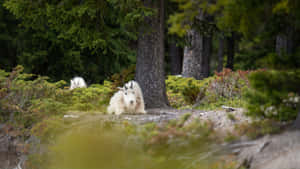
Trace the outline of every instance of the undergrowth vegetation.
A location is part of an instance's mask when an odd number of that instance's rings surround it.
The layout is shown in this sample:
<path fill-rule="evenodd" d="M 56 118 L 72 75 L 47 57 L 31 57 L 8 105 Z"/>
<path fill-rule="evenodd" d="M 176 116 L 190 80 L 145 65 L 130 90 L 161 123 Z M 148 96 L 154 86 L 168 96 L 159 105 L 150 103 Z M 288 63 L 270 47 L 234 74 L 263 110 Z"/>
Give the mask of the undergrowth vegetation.
<path fill-rule="evenodd" d="M 203 80 L 196 80 L 192 78 L 186 78 L 175 76 L 168 76 L 166 82 L 167 94 L 172 107 L 179 108 L 186 108 L 195 107 L 198 109 L 218 109 L 223 105 L 237 107 L 247 107 L 249 115 L 262 118 L 268 118 L 276 120 L 285 121 L 295 119 L 297 107 L 300 100 L 296 86 L 300 85 L 300 81 L 299 72 L 275 71 L 260 70 L 251 72 L 247 71 L 238 71 L 234 72 L 228 69 L 224 69 L 223 71 Z M 0 71 L 0 118 L 1 122 L 9 122 L 20 128 L 26 129 L 37 130 L 53 128 L 50 123 L 46 126 L 43 126 L 43 119 L 59 119 L 64 115 L 69 113 L 84 112 L 100 112 L 105 113 L 110 98 L 116 90 L 116 88 L 129 80 L 133 79 L 134 73 L 134 66 L 123 70 L 120 74 L 116 74 L 111 78 L 112 82 L 104 80 L 103 84 L 93 84 L 86 88 L 78 88 L 73 90 L 69 90 L 65 81 L 52 82 L 46 77 L 23 73 L 23 66 L 18 66 L 11 72 Z M 290 81 L 284 85 L 281 85 L 285 81 Z"/>
<path fill-rule="evenodd" d="M 126 122 L 121 125 L 97 120 L 97 113 L 105 113 L 110 98 L 117 89 L 121 85 L 134 78 L 134 66 L 124 70 L 119 74 L 115 74 L 109 81 L 105 81 L 101 84 L 93 84 L 86 88 L 69 89 L 65 81 L 52 82 L 46 77 L 23 73 L 23 66 L 18 66 L 11 72 L 0 71 L 0 121 L 9 123 L 21 131 L 20 135 L 33 136 L 39 139 L 40 143 L 48 145 L 47 151 L 42 154 L 36 153 L 30 155 L 28 164 L 28 168 L 37 168 L 37 166 L 45 166 L 45 168 L 97 168 L 101 167 L 108 168 L 127 168 L 145 166 L 149 168 L 182 168 L 187 165 L 191 169 L 200 167 L 207 168 L 234 168 L 235 163 L 230 160 L 221 162 L 215 159 L 197 160 L 202 158 L 204 152 L 209 152 L 213 143 L 235 140 L 244 135 L 252 139 L 268 134 L 278 133 L 281 129 L 276 121 L 287 121 L 295 118 L 298 104 L 300 99 L 295 86 L 300 85 L 299 71 L 290 72 L 286 71 L 259 70 L 255 71 L 238 71 L 234 72 L 226 68 L 223 71 L 203 80 L 173 76 L 169 76 L 166 80 L 166 86 L 168 98 L 172 106 L 176 108 L 218 109 L 223 105 L 235 107 L 248 107 L 248 114 L 262 120 L 236 126 L 235 130 L 224 138 L 219 138 L 211 123 L 196 121 L 186 123 L 191 114 L 187 113 L 179 120 L 174 120 L 162 125 L 151 123 L 139 126 Z M 97 158 L 103 156 L 121 162 L 116 164 Z M 64 114 L 81 115 L 86 113 L 78 118 L 64 118 Z M 228 114 L 228 119 L 236 120 L 232 114 Z M 133 157 L 131 161 L 125 160 L 127 156 Z M 73 149 L 78 149 L 79 153 L 74 153 Z M 61 159 L 65 159 L 64 163 Z"/>
<path fill-rule="evenodd" d="M 216 72 L 214 76 L 201 80 L 196 80 L 193 78 L 188 78 L 173 76 L 169 76 L 166 81 L 167 91 L 171 105 L 176 108 L 196 106 L 199 109 L 214 109 L 218 108 L 223 105 L 241 107 L 245 106 L 245 103 L 242 97 L 245 88 L 249 87 L 249 82 L 247 77 L 250 72 L 248 71 L 240 71 L 234 72 L 229 69 L 224 69 L 223 72 L 218 73 Z"/>
<path fill-rule="evenodd" d="M 101 85 L 91 85 L 89 88 L 83 89 L 68 90 L 66 81 L 60 81 L 53 83 L 49 82 L 47 77 L 37 76 L 36 75 L 23 73 L 23 66 L 18 66 L 10 73 L 0 70 L 0 113 L 1 121 L 7 121 L 14 122 L 15 124 L 26 128 L 39 121 L 42 119 L 53 116 L 60 116 L 69 111 L 104 111 L 111 95 L 112 95 L 114 91 L 111 87 L 111 82 L 106 81 Z"/>
<path fill-rule="evenodd" d="M 247 101 L 248 114 L 257 117 L 275 119 L 275 120 L 284 121 L 294 120 L 297 116 L 297 112 L 300 101 L 299 93 L 298 88 L 300 85 L 300 70 L 288 71 L 283 71 L 267 70 L 269 71 L 253 72 L 249 78 L 251 86 L 247 92 L 245 97 Z"/>

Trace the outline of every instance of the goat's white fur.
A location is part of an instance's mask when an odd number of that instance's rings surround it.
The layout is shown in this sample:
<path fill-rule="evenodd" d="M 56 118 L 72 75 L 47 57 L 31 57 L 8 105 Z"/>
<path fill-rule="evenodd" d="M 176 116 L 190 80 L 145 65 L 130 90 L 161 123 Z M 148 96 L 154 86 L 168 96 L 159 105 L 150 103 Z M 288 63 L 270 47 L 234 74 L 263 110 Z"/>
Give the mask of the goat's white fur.
<path fill-rule="evenodd" d="M 114 94 L 110 101 L 109 106 L 107 110 L 109 114 L 116 113 L 114 114 L 119 115 L 123 113 L 139 113 L 144 114 L 146 113 L 144 104 L 143 95 L 140 87 L 137 82 L 133 81 L 130 81 L 123 86 L 125 87 L 119 88 L 119 91 Z"/>
<path fill-rule="evenodd" d="M 70 80 L 70 90 L 72 90 L 76 88 L 86 88 L 87 87 L 86 83 L 82 77 L 74 77 L 74 78 Z"/>

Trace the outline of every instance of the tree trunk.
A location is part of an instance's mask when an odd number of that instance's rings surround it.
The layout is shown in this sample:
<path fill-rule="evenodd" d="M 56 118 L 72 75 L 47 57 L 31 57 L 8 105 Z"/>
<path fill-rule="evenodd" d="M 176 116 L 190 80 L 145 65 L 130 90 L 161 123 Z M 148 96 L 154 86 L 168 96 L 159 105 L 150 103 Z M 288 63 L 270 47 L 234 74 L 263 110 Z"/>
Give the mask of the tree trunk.
<path fill-rule="evenodd" d="M 300 110 L 298 110 L 298 114 L 296 120 L 294 122 L 294 128 L 300 130 Z"/>
<path fill-rule="evenodd" d="M 193 77 L 200 80 L 209 76 L 210 65 L 210 59 L 212 44 L 212 39 L 210 36 L 206 36 L 200 35 L 200 33 L 193 29 L 192 29 L 188 31 L 188 39 L 190 42 L 190 46 L 186 46 L 184 49 L 183 68 L 182 76 L 187 77 Z"/>
<path fill-rule="evenodd" d="M 234 66 L 234 61 L 235 45 L 235 37 L 233 32 L 231 36 L 226 38 L 227 42 L 226 45 L 227 43 L 227 62 L 226 67 L 232 70 L 233 70 Z"/>
<path fill-rule="evenodd" d="M 159 108 L 166 107 L 169 105 L 167 100 L 165 84 L 164 67 L 164 0 L 156 1 L 148 0 L 144 0 L 144 5 L 151 8 L 158 9 L 158 15 L 150 17 L 145 17 L 145 26 L 141 26 L 140 29 L 138 43 L 137 61 L 136 66 L 136 80 L 140 85 L 143 92 L 145 104 L 146 108 Z"/>
<path fill-rule="evenodd" d="M 298 105 L 298 110 L 299 108 L 298 113 L 298 114 L 296 119 L 293 124 L 293 127 L 296 129 L 300 130 L 300 109 Z M 298 90 L 297 94 L 298 93 L 299 96 L 300 94 L 300 86 L 299 86 Z"/>
<path fill-rule="evenodd" d="M 177 75 L 182 73 L 182 68 L 183 52 L 181 47 L 176 46 L 176 43 L 170 43 L 169 46 L 170 63 L 171 76 L 172 75 Z"/>
<path fill-rule="evenodd" d="M 220 72 L 223 70 L 224 53 L 224 39 L 223 37 L 219 37 L 219 42 L 218 57 L 218 64 L 217 71 Z"/>
<path fill-rule="evenodd" d="M 277 56 L 282 56 L 286 54 L 292 54 L 293 52 L 294 45 L 293 42 L 293 30 L 292 28 L 288 28 L 287 31 L 287 33 L 283 34 L 278 34 L 276 37 L 276 53 L 279 55 Z"/>
<path fill-rule="evenodd" d="M 292 54 L 294 51 L 294 31 L 293 27 L 289 26 L 285 32 L 285 33 L 278 34 L 276 37 L 276 52 L 279 57 L 284 57 L 284 55 L 288 54 Z M 300 110 L 299 108 L 298 113 L 296 120 L 294 122 L 293 127 L 296 129 L 300 130 Z M 300 94 L 300 89 L 298 92 L 299 96 Z"/>

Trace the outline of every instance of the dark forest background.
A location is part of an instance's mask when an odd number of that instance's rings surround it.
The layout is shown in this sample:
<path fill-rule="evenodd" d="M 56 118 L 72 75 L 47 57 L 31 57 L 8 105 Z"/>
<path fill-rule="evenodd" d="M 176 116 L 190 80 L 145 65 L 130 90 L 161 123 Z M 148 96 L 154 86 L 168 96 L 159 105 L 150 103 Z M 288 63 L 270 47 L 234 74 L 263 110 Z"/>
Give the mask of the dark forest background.
<path fill-rule="evenodd" d="M 150 16 L 155 16 L 159 11 L 158 0 L 149 5 L 142 3 L 152 3 L 138 0 L 106 0 L 100 1 L 92 0 L 34 1 L 0 0 L 0 25 L 1 29 L 0 38 L 0 67 L 8 71 L 19 64 L 25 66 L 25 72 L 49 76 L 53 81 L 64 79 L 68 80 L 76 75 L 84 77 L 89 83 L 98 83 L 109 78 L 113 74 L 136 63 L 137 49 L 143 47 L 138 44 L 138 39 L 141 34 L 141 25 L 146 25 L 144 21 Z M 240 69 L 245 70 L 270 67 L 290 68 L 299 66 L 299 27 L 300 21 L 299 2 L 295 0 L 259 1 L 255 0 L 246 1 L 234 0 L 203 1 L 177 0 L 169 1 L 165 0 L 163 6 L 164 11 L 163 26 L 163 45 L 166 64 L 165 69 L 168 74 L 183 74 L 201 79 L 210 75 L 215 71 L 221 71 L 224 66 L 236 70 Z M 184 55 L 192 59 L 196 57 L 198 61 L 193 61 L 191 65 L 183 60 Z M 198 63 L 204 65 L 199 68 L 192 65 Z M 151 46 L 150 41 L 143 45 Z M 192 50 L 194 56 L 188 56 Z M 148 28 L 144 33 L 151 32 Z M 160 44 L 159 40 L 153 40 Z"/>

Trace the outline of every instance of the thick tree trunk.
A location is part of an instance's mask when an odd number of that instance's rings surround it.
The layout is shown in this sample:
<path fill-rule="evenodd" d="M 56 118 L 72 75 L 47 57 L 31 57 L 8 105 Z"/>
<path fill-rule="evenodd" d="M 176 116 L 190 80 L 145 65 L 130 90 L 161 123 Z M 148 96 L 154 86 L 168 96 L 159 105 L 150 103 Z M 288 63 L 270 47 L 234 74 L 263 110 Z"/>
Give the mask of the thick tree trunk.
<path fill-rule="evenodd" d="M 186 46 L 184 50 L 183 66 L 182 75 L 185 77 L 193 77 L 200 80 L 209 76 L 210 64 L 210 59 L 212 44 L 212 38 L 208 36 L 199 35 L 201 34 L 195 30 L 191 29 L 193 30 L 188 31 L 188 39 L 190 42 L 190 46 Z"/>
<path fill-rule="evenodd" d="M 235 37 L 233 33 L 232 34 L 231 36 L 226 38 L 227 42 L 226 45 L 227 43 L 227 62 L 226 67 L 232 70 L 233 70 L 234 66 L 234 62 L 235 46 Z"/>
<path fill-rule="evenodd" d="M 217 71 L 220 72 L 223 70 L 224 53 L 224 39 L 223 37 L 219 37 L 219 41 L 218 56 L 218 64 Z"/>
<path fill-rule="evenodd" d="M 183 52 L 181 47 L 176 46 L 176 43 L 170 43 L 169 46 L 170 63 L 171 76 L 172 75 L 176 75 L 181 74 L 182 70 L 182 64 L 183 56 Z"/>
<path fill-rule="evenodd" d="M 145 19 L 145 24 L 140 28 L 140 32 L 138 42 L 138 48 L 136 68 L 136 80 L 140 85 L 143 92 L 145 104 L 146 108 L 157 108 L 166 107 L 169 105 L 167 99 L 165 86 L 164 65 L 164 0 L 159 0 L 155 1 L 149 0 L 144 0 L 144 5 L 158 10 L 159 11 L 157 16 L 147 17 Z"/>

